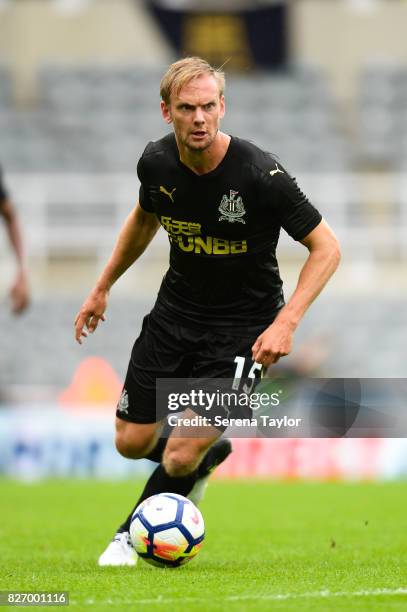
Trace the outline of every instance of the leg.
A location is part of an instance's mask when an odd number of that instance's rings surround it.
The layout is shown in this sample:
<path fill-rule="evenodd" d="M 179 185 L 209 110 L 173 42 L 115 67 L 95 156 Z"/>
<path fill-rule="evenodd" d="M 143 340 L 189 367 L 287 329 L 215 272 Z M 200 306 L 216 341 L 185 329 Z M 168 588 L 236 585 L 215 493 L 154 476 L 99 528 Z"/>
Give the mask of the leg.
<path fill-rule="evenodd" d="M 162 461 L 148 479 L 141 496 L 122 525 L 118 529 L 113 540 L 99 558 L 99 566 L 124 565 L 134 566 L 137 560 L 129 538 L 129 532 L 132 516 L 137 506 L 148 497 L 163 492 L 172 492 L 187 496 L 191 493 L 190 498 L 196 503 L 201 499 L 210 472 L 230 455 L 231 447 L 229 440 L 217 441 L 222 432 L 213 428 L 202 430 L 195 432 L 197 438 L 185 437 L 186 433 L 179 425 L 173 429 L 169 439 L 158 436 L 170 433 L 162 423 L 144 424 L 130 423 L 117 417 L 116 424 L 116 447 L 124 457 L 135 458 L 147 457 L 155 461 Z M 185 415 L 194 416 L 193 412 L 188 410 Z"/>
<path fill-rule="evenodd" d="M 181 425 L 177 425 L 173 430 L 164 449 L 162 463 L 165 470 L 170 477 L 179 477 L 186 476 L 195 472 L 202 461 L 208 450 L 216 441 L 220 436 L 222 432 L 213 427 L 198 427 L 191 429 L 190 426 L 187 430 Z M 187 409 L 184 414 L 183 417 L 189 419 L 197 415 L 192 410 Z"/>
<path fill-rule="evenodd" d="M 234 358 L 235 352 L 222 340 L 222 355 L 226 351 L 228 355 L 228 372 L 210 368 L 213 361 L 213 350 L 217 339 L 211 340 L 196 372 L 191 371 L 191 347 L 199 346 L 199 352 L 207 338 L 207 330 L 203 329 L 201 333 L 160 318 L 155 314 L 144 319 L 142 333 L 134 345 L 121 399 L 116 414 L 118 418 L 116 440 L 117 449 L 124 457 L 135 458 L 145 457 L 160 463 L 167 441 L 157 422 L 169 413 L 164 406 L 164 412 L 157 415 L 155 402 L 156 378 L 178 378 L 199 377 L 198 370 L 211 369 L 211 373 L 205 372 L 205 376 L 230 376 L 230 368 L 235 368 Z M 168 490 L 188 497 L 198 504 L 210 472 L 225 459 L 232 450 L 228 440 L 217 440 L 222 433 L 218 430 L 197 432 L 196 436 L 191 438 L 191 430 L 184 431 L 178 426 L 171 434 L 163 465 L 159 465 L 150 477 L 141 495 L 128 517 L 119 528 L 114 539 L 99 559 L 99 565 L 134 565 L 128 538 L 128 533 L 134 508 L 149 496 Z M 198 358 L 198 352 L 195 356 L 195 363 Z"/>
<path fill-rule="evenodd" d="M 117 533 L 129 532 L 132 515 L 139 504 L 149 497 L 161 492 L 171 492 L 186 496 L 191 492 L 198 479 L 205 478 L 214 467 L 226 459 L 231 451 L 231 446 L 228 440 L 223 440 L 216 445 L 213 451 L 209 450 L 222 433 L 218 429 L 212 428 L 199 429 L 193 433 L 195 437 L 191 437 L 190 428 L 188 438 L 182 427 L 178 426 L 174 428 L 164 426 L 162 435 L 170 436 L 167 439 L 163 437 L 159 439 L 153 450 L 145 457 L 160 463 L 148 480 L 142 493 L 127 518 L 118 529 Z M 187 410 L 185 414 L 186 418 L 190 418 L 196 414 L 191 411 Z M 197 502 L 199 498 L 195 497 L 193 501 Z"/>
<path fill-rule="evenodd" d="M 155 397 L 157 377 L 172 377 L 186 375 L 183 369 L 185 346 L 177 346 L 182 340 L 176 326 L 167 324 L 151 314 L 144 317 L 141 333 L 133 347 L 122 393 L 116 410 L 116 447 L 119 453 L 125 457 L 135 459 L 145 457 L 160 463 L 168 432 L 163 431 L 162 417 L 157 415 Z M 99 558 L 99 565 L 135 565 L 136 557 L 129 541 L 129 528 L 133 510 L 117 531 L 113 540 Z M 163 490 L 160 486 L 160 471 L 158 467 L 148 481 L 141 497 L 137 504 L 148 496 Z M 163 343 L 163 338 L 167 340 Z"/>
<path fill-rule="evenodd" d="M 166 471 L 170 474 L 187 472 L 188 470 L 195 469 L 190 475 L 195 475 L 194 483 L 186 495 L 193 503 L 198 504 L 202 500 L 211 472 L 226 459 L 232 451 L 232 446 L 229 440 L 225 438 L 219 439 L 224 431 L 213 427 L 207 427 L 203 430 L 195 429 L 191 439 L 191 427 L 186 429 L 178 425 L 173 431 L 165 450 L 163 461 Z M 196 415 L 192 410 L 186 410 L 183 418 L 190 418 Z"/>
<path fill-rule="evenodd" d="M 154 423 L 136 423 L 125 421 L 116 415 L 116 437 L 115 441 L 118 452 L 123 456 L 127 458 L 136 459 L 153 455 L 154 459 L 154 450 L 157 454 L 157 448 L 162 444 L 161 449 L 158 449 L 158 455 L 161 456 L 165 441 L 159 439 L 163 426 L 162 422 Z M 137 559 L 135 553 L 130 541 L 128 532 L 132 513 L 125 522 L 117 531 L 113 539 L 99 558 L 98 563 L 101 566 L 135 566 Z"/>
<path fill-rule="evenodd" d="M 157 444 L 160 435 L 162 431 L 163 426 L 162 422 L 154 423 L 135 423 L 126 421 L 116 416 L 116 433 L 115 442 L 118 452 L 124 457 L 132 459 L 140 459 L 148 456 Z"/>

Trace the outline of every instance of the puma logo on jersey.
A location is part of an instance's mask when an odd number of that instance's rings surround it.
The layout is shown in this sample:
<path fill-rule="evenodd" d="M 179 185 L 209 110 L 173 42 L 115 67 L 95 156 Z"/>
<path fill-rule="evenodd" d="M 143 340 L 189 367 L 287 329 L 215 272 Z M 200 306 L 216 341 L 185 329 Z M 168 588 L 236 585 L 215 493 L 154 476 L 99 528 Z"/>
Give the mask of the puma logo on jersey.
<path fill-rule="evenodd" d="M 173 193 L 177 190 L 174 187 L 170 193 L 164 186 L 160 185 L 160 192 L 163 193 L 169 197 L 172 203 L 174 203 Z"/>
<path fill-rule="evenodd" d="M 271 171 L 270 170 L 270 175 L 273 176 L 278 173 L 282 173 L 282 174 L 284 173 L 278 166 L 276 162 L 276 169 Z"/>

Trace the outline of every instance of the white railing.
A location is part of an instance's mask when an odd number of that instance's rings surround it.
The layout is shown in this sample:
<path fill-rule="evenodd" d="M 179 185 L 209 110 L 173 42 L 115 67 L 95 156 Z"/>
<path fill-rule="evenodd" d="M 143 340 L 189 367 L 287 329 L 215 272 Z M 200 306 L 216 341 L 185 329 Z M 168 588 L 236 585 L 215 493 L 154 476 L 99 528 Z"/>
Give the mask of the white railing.
<path fill-rule="evenodd" d="M 46 259 L 55 256 L 86 256 L 104 259 L 112 247 L 120 227 L 138 198 L 139 183 L 136 174 L 113 174 L 109 175 L 69 174 L 7 174 L 7 184 L 21 216 L 28 254 L 32 258 Z M 407 177 L 401 174 L 355 174 L 307 174 L 298 177 L 299 185 L 332 226 L 340 239 L 345 258 L 360 259 L 371 261 L 390 260 L 407 261 Z M 150 257 L 168 258 L 168 243 L 165 233 L 161 230 L 149 248 Z M 280 257 L 295 258 L 303 255 L 301 250 L 283 231 L 279 247 Z"/>

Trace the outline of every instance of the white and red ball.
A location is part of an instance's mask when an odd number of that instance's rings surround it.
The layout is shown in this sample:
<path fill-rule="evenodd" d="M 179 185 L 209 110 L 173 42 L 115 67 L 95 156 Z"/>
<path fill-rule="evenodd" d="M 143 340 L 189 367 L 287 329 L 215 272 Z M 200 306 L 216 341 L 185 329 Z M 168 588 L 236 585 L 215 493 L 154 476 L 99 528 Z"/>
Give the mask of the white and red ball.
<path fill-rule="evenodd" d="M 162 493 L 149 497 L 138 506 L 133 514 L 130 529 L 130 537 L 137 554 L 147 562 L 157 566 L 177 567 L 189 561 L 196 556 L 200 549 L 205 535 L 205 527 L 202 515 L 196 506 L 188 499 L 180 495 L 172 493 Z"/>

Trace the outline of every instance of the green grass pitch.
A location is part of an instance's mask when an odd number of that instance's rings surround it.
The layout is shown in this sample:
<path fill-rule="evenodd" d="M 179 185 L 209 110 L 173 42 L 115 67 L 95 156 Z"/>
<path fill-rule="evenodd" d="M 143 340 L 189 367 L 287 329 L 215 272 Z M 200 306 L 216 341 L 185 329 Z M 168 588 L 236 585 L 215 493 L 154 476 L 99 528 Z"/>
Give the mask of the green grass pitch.
<path fill-rule="evenodd" d="M 0 590 L 70 591 L 70 610 L 127 610 L 221 611 L 306 610 L 407 610 L 407 483 L 279 483 L 263 481 L 211 482 L 201 507 L 206 523 L 206 540 L 198 557 L 184 567 L 177 569 L 156 569 L 140 561 L 136 568 L 98 568 L 95 561 L 141 489 L 142 482 L 53 481 L 36 484 L 23 484 L 0 480 Z"/>

